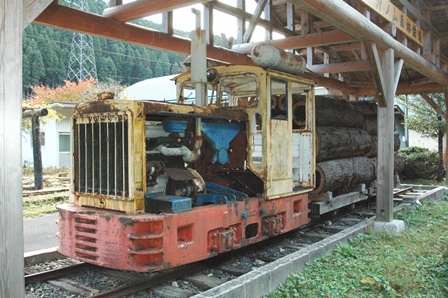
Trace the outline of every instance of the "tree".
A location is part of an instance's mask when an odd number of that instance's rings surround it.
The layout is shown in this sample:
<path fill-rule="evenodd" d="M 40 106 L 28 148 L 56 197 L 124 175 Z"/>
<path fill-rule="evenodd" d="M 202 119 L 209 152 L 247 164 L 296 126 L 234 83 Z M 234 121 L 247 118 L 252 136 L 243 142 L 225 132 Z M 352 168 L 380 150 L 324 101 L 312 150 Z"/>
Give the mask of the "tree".
<path fill-rule="evenodd" d="M 169 61 L 169 59 L 166 53 L 162 51 L 159 57 L 159 62 L 162 70 L 163 76 L 168 75 L 170 75 L 171 65 Z"/>
<path fill-rule="evenodd" d="M 150 50 L 148 53 L 148 58 L 150 65 L 148 66 L 152 69 L 154 69 L 156 65 L 157 61 L 156 55 L 155 55 L 154 51 Z"/>
<path fill-rule="evenodd" d="M 115 79 L 117 76 L 117 69 L 111 57 L 102 57 L 98 59 L 97 59 L 98 79 L 101 81 L 105 81 L 109 78 L 111 78 Z"/>
<path fill-rule="evenodd" d="M 438 166 L 437 181 L 442 181 L 444 173 L 443 152 L 443 139 L 446 129 L 446 121 L 419 95 L 412 95 L 410 96 L 398 96 L 399 102 L 409 109 L 409 114 L 406 118 L 409 129 L 416 131 L 425 137 L 431 138 L 437 141 L 438 145 L 438 153 L 439 159 Z M 433 101 L 445 112 L 446 108 L 443 94 L 439 93 L 429 94 Z"/>
<path fill-rule="evenodd" d="M 27 47 L 25 48 L 24 53 L 27 57 L 27 63 L 26 67 L 29 68 L 25 70 L 26 75 L 24 84 L 25 83 L 30 85 L 26 85 L 24 86 L 28 87 L 39 84 L 44 77 L 45 73 L 45 69 L 43 59 L 40 51 L 39 50 L 35 41 L 31 40 Z"/>
<path fill-rule="evenodd" d="M 161 66 L 160 63 L 157 63 L 153 71 L 154 77 L 162 77 L 163 75 L 163 71 Z"/>

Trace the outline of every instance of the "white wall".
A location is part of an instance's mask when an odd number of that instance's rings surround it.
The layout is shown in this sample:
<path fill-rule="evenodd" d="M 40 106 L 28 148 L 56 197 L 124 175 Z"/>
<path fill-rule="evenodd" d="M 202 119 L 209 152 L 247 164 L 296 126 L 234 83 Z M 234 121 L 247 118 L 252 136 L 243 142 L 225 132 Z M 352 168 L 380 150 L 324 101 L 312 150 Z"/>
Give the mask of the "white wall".
<path fill-rule="evenodd" d="M 425 138 L 415 131 L 409 130 L 409 146 L 414 146 L 426 148 L 430 150 L 436 151 L 438 150 L 438 146 L 437 142 L 433 139 L 429 138 Z"/>
<path fill-rule="evenodd" d="M 70 133 L 70 121 L 73 111 L 71 110 L 58 111 L 66 117 L 59 121 L 55 121 L 55 120 L 47 117 L 44 125 L 41 121 L 40 128 L 41 132 L 45 132 L 45 145 L 41 147 L 42 157 L 42 164 L 44 168 L 51 167 L 60 167 L 63 160 L 60 161 L 59 146 L 59 133 Z M 28 166 L 33 166 L 33 152 L 31 136 L 31 132 L 22 132 L 22 166 L 26 162 Z"/>
<path fill-rule="evenodd" d="M 42 164 L 44 168 L 52 166 L 57 167 L 59 166 L 59 155 L 58 150 L 59 146 L 58 135 L 56 127 L 56 121 L 52 119 L 48 119 L 45 125 L 41 123 L 40 128 L 41 132 L 44 132 L 45 136 L 45 145 L 41 146 L 42 158 Z M 30 132 L 22 133 L 22 165 L 26 162 L 28 165 L 33 166 L 33 158 L 32 137 Z"/>

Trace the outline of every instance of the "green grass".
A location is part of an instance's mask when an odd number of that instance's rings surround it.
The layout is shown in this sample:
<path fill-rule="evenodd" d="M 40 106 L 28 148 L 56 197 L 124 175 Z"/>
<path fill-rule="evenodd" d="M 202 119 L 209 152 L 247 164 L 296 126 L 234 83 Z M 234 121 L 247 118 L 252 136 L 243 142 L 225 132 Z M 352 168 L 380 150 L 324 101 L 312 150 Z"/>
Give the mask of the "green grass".
<path fill-rule="evenodd" d="M 406 229 L 400 236 L 388 234 L 375 234 L 360 235 L 348 244 L 339 246 L 330 254 L 317 259 L 303 271 L 293 275 L 275 292 L 267 296 L 272 298 L 283 297 L 448 297 L 448 200 L 443 200 L 414 206 L 395 217 L 405 221 Z"/>
<path fill-rule="evenodd" d="M 63 192 L 55 194 L 42 195 L 31 197 L 25 197 L 23 203 L 23 216 L 27 218 L 40 216 L 48 214 L 57 213 L 56 205 L 61 203 L 68 202 L 68 190 L 67 192 Z"/>
<path fill-rule="evenodd" d="M 443 178 L 442 181 L 431 180 L 425 179 L 404 180 L 401 180 L 400 183 L 403 184 L 423 185 L 428 185 L 441 186 L 445 186 L 446 184 L 445 178 Z"/>

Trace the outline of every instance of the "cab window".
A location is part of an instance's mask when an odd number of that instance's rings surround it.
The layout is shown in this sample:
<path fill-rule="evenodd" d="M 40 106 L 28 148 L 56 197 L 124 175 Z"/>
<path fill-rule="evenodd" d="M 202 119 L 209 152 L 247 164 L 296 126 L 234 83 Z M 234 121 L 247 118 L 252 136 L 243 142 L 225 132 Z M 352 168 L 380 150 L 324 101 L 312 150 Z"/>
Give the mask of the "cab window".
<path fill-rule="evenodd" d="M 288 93 L 287 82 L 283 80 L 272 77 L 270 87 L 270 98 L 271 102 L 270 107 L 271 115 L 271 119 L 283 120 L 287 120 L 288 110 L 287 112 L 288 102 Z"/>

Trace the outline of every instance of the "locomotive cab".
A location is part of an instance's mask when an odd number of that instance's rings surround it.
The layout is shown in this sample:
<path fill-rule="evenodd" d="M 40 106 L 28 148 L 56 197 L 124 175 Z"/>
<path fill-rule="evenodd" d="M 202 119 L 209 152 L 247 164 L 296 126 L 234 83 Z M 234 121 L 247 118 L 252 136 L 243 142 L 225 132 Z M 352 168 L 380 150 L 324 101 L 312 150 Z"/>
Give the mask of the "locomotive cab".
<path fill-rule="evenodd" d="M 139 271 L 155 271 L 200 260 L 292 230 L 308 222 L 308 193 L 313 189 L 315 166 L 314 89 L 313 82 L 296 76 L 255 66 L 234 66 L 215 66 L 207 70 L 207 81 L 201 85 L 205 95 L 205 105 L 195 105 L 199 90 L 189 71 L 176 77 L 177 102 L 120 100 L 110 99 L 79 105 L 75 110 L 72 127 L 72 180 L 69 204 L 59 205 L 59 252 L 72 258 L 112 268 Z"/>

